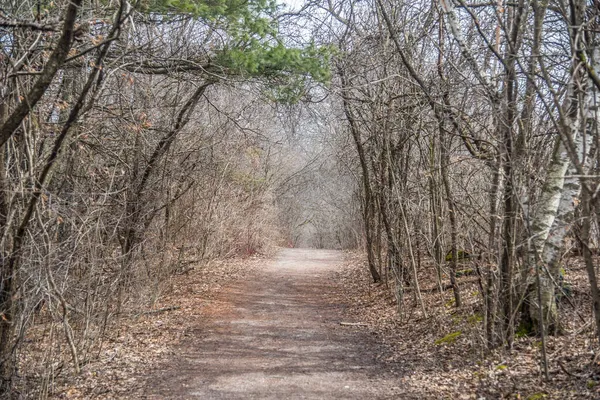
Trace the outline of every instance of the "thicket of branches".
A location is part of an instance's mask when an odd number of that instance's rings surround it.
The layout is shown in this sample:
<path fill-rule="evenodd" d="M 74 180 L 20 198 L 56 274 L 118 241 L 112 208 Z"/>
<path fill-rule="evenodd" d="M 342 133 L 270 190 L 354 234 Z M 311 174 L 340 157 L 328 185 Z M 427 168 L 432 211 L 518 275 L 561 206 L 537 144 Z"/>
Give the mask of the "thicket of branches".
<path fill-rule="evenodd" d="M 316 32 L 339 47 L 339 56 L 334 60 L 331 102 L 345 119 L 349 137 L 353 138 L 369 269 L 374 281 L 393 280 L 400 310 L 404 310 L 406 286 L 418 306 L 421 302 L 418 275 L 423 257 L 434 262 L 439 290 L 453 289 L 455 306 L 461 307 L 461 292 L 456 276 L 460 260 L 470 257 L 478 278 L 484 312 L 485 340 L 488 347 L 512 346 L 516 332 L 541 335 L 558 334 L 563 330 L 555 299 L 562 294 L 563 257 L 568 254 L 583 255 L 590 284 L 593 307 L 589 314 L 600 328 L 600 302 L 594 253 L 597 246 L 599 168 L 598 94 L 600 90 L 598 32 L 600 5 L 597 1 L 525 0 L 506 2 L 444 0 L 437 2 L 370 1 L 313 1 L 309 6 Z"/>
<path fill-rule="evenodd" d="M 598 243 L 599 181 L 598 94 L 600 90 L 598 32 L 599 2 L 554 0 L 402 2 L 383 0 L 311 1 L 295 12 L 279 13 L 275 4 L 267 1 L 166 1 L 8 0 L 0 3 L 0 395 L 19 386 L 21 355 L 28 351 L 28 334 L 36 333 L 40 369 L 26 374 L 39 380 L 42 392 L 58 372 L 79 369 L 94 353 L 114 317 L 154 299 L 166 277 L 214 257 L 257 252 L 272 244 L 340 248 L 365 245 L 372 280 L 393 282 L 401 313 L 405 311 L 407 287 L 424 316 L 428 311 L 420 300 L 419 275 L 427 261 L 435 267 L 438 290 L 453 289 L 455 306 L 461 307 L 461 289 L 456 277 L 461 259 L 470 257 L 477 276 L 484 316 L 485 345 L 512 347 L 516 331 L 539 335 L 560 334 L 564 327 L 554 298 L 562 294 L 563 258 L 568 253 L 583 257 L 590 284 L 594 322 L 600 327 L 600 299 L 594 253 Z M 304 107 L 274 106 L 277 101 L 292 103 L 307 99 Z M 282 40 L 278 23 L 286 24 L 286 37 Z"/>
<path fill-rule="evenodd" d="M 262 1 L 199 2 L 195 1 L 17 1 L 0 2 L 0 327 L 0 397 L 19 394 L 28 383 L 43 398 L 57 374 L 78 370 L 101 349 L 101 342 L 119 315 L 137 312 L 153 304 L 169 276 L 217 257 L 260 253 L 281 241 L 275 191 L 283 175 L 277 170 L 282 154 L 280 121 L 275 101 L 292 102 L 301 97 L 308 83 L 327 80 L 326 53 L 310 45 L 294 48 L 280 39 L 274 3 Z"/>

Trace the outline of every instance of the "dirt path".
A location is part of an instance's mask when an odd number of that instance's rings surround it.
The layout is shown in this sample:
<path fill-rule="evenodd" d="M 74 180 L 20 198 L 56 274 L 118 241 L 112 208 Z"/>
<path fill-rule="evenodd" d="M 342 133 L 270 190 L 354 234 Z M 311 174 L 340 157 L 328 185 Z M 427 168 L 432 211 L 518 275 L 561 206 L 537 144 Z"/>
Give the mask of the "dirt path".
<path fill-rule="evenodd" d="M 171 359 L 164 361 L 161 370 L 151 374 L 147 381 L 145 398 L 256 399 L 386 399 L 399 396 L 399 381 L 385 364 L 378 361 L 379 349 L 373 337 L 363 329 L 341 325 L 344 304 L 335 303 L 340 289 L 331 277 L 340 264 L 341 252 L 291 249 L 284 251 L 276 258 L 244 280 L 225 288 L 203 313 L 207 318 L 189 336 Z"/>

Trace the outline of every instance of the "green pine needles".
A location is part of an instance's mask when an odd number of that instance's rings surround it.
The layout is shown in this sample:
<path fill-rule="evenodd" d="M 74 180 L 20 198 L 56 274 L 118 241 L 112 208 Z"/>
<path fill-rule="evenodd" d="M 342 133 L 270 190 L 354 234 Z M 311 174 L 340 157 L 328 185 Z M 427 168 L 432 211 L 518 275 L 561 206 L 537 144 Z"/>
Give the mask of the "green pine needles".
<path fill-rule="evenodd" d="M 265 93 L 274 100 L 289 103 L 298 102 L 306 92 L 306 88 L 310 82 L 328 84 L 330 77 L 330 61 L 333 48 L 326 46 L 320 47 L 311 42 L 302 48 L 288 46 L 280 34 L 276 16 L 278 6 L 273 0 L 149 0 L 144 6 L 145 12 L 161 14 L 168 18 L 185 15 L 198 20 L 214 31 L 222 38 L 222 44 L 217 49 L 211 48 L 212 55 L 211 64 L 225 76 L 233 76 L 241 78 L 259 78 L 267 81 Z"/>

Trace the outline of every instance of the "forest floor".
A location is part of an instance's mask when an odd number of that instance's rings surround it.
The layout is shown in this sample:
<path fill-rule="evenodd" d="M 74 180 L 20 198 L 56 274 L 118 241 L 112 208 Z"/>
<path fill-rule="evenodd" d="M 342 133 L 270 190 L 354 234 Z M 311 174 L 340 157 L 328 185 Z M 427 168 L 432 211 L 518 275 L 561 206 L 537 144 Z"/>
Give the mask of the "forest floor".
<path fill-rule="evenodd" d="M 600 399 L 600 354 L 592 320 L 589 282 L 581 258 L 573 257 L 563 260 L 569 289 L 569 299 L 562 298 L 559 303 L 560 314 L 565 328 L 564 335 L 547 337 L 547 348 L 550 380 L 543 379 L 541 364 L 541 342 L 539 337 L 529 337 L 518 333 L 512 350 L 498 349 L 490 352 L 485 350 L 481 291 L 476 274 L 458 278 L 463 305 L 459 308 L 454 307 L 453 290 L 437 291 L 434 265 L 423 263 L 418 270 L 425 315 L 411 288 L 404 291 L 404 305 L 400 314 L 392 288 L 382 284 L 372 284 L 363 254 L 352 253 L 347 256 L 345 266 L 336 279 L 345 288 L 347 309 L 350 318 L 365 324 L 365 329 L 375 335 L 385 347 L 386 361 L 397 366 L 394 370 L 401 371 L 401 379 L 397 384 L 407 396 L 417 395 L 424 399 L 516 399 L 529 400 L 552 399 Z M 466 262 L 462 267 L 471 272 L 474 264 Z"/>
<path fill-rule="evenodd" d="M 404 398 L 393 365 L 384 360 L 384 349 L 371 332 L 347 319 L 346 290 L 336 278 L 343 268 L 344 253 L 337 251 L 284 249 L 272 260 L 251 260 L 247 269 L 236 267 L 233 278 L 225 266 L 221 272 L 230 277 L 223 284 L 212 288 L 203 287 L 211 276 L 201 276 L 193 271 L 173 282 L 173 291 L 155 304 L 157 309 L 179 308 L 161 313 L 145 315 L 131 324 L 114 342 L 109 344 L 98 362 L 87 365 L 78 379 L 56 391 L 55 398 L 240 399 L 379 399 Z"/>
<path fill-rule="evenodd" d="M 453 307 L 451 290 L 441 294 L 434 288 L 422 287 L 426 316 L 412 300 L 412 292 L 406 291 L 403 313 L 399 316 L 391 287 L 371 284 L 362 255 L 331 251 L 286 249 L 273 259 L 256 258 L 223 262 L 207 269 L 197 269 L 173 279 L 171 291 L 156 302 L 156 313 L 145 313 L 125 327 L 106 345 L 99 359 L 86 365 L 78 377 L 55 383 L 53 398 L 107 398 L 154 399 L 171 398 L 232 399 L 392 399 L 600 399 L 600 374 L 592 326 L 578 321 L 577 311 L 589 318 L 584 275 L 568 276 L 573 286 L 575 310 L 565 307 L 568 335 L 548 339 L 551 381 L 544 381 L 541 375 L 539 338 L 518 337 L 513 351 L 484 352 L 478 285 L 472 276 L 460 278 L 464 304 L 459 310 Z M 434 278 L 422 276 L 422 282 L 434 282 Z"/>

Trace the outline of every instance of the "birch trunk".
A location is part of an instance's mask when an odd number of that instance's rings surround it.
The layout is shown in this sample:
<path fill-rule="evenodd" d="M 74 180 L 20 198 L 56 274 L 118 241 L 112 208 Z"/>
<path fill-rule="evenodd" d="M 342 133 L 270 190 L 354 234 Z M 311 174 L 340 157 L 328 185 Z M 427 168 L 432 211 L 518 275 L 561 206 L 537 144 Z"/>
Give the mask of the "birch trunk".
<path fill-rule="evenodd" d="M 530 292 L 529 314 L 534 325 L 534 330 L 540 332 L 542 322 L 545 331 L 549 333 L 556 333 L 560 331 L 558 324 L 558 314 L 555 299 L 554 281 L 558 280 L 559 270 L 559 260 L 562 249 L 573 218 L 576 200 L 580 196 L 581 188 L 579 179 L 573 176 L 576 172 L 563 142 L 559 137 L 557 141 L 547 177 L 543 187 L 539 203 L 531 225 L 531 231 L 530 248 L 528 256 L 528 264 L 531 268 L 539 263 L 541 272 L 540 280 L 541 294 L 541 304 L 544 317 L 544 321 L 539 321 L 540 312 L 536 294 L 537 288 L 534 283 Z M 579 134 L 575 131 L 573 135 L 580 155 L 582 155 L 584 147 L 583 135 Z"/>
<path fill-rule="evenodd" d="M 554 334 L 561 332 L 555 298 L 555 287 L 558 280 L 560 268 L 559 263 L 566 236 L 569 232 L 574 218 L 575 208 L 582 191 L 582 184 L 577 164 L 585 171 L 589 169 L 593 150 L 593 141 L 598 121 L 598 94 L 593 84 L 588 82 L 582 109 L 573 119 L 564 122 L 565 131 L 557 143 L 538 207 L 532 225 L 530 253 L 528 255 L 528 262 L 530 267 L 540 262 L 541 275 L 540 280 L 542 313 L 544 321 L 539 321 L 540 307 L 534 296 L 536 287 L 530 293 L 530 301 L 529 314 L 534 324 L 534 329 L 540 332 L 542 327 L 546 332 Z M 576 154 L 570 153 L 564 139 L 565 136 L 570 138 Z M 598 65 L 600 53 L 596 49 L 593 53 L 594 65 Z"/>

